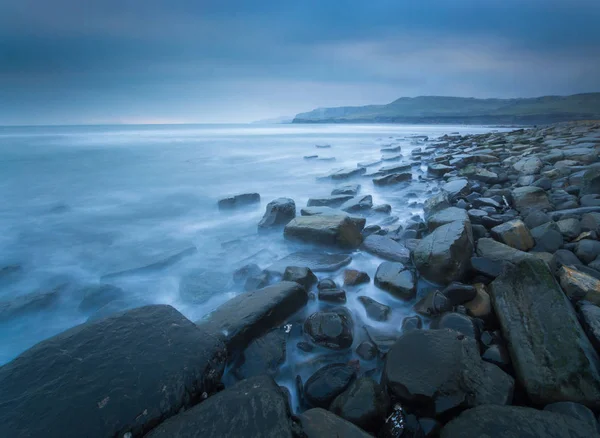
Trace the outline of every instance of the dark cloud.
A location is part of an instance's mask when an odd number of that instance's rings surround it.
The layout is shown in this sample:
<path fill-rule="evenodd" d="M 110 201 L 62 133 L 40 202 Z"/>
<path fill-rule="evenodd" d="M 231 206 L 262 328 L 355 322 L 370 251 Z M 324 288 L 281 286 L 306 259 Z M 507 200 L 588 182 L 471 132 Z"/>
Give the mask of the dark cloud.
<path fill-rule="evenodd" d="M 244 121 L 303 111 L 318 106 L 383 103 L 404 95 L 526 96 L 596 91 L 600 90 L 600 5 L 597 0 L 434 0 L 408 1 L 391 0 L 289 1 L 93 0 L 3 0 L 0 9 L 0 123 L 70 123 L 128 121 Z"/>

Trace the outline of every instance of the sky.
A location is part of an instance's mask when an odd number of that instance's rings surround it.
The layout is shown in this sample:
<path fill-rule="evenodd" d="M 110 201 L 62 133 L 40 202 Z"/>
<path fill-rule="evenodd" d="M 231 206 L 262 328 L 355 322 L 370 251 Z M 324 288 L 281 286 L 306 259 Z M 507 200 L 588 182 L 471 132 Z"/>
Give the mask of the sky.
<path fill-rule="evenodd" d="M 600 0 L 165 0 L 0 0 L 0 125 L 31 124 L 174 123 L 222 123 L 245 122 L 303 112 L 319 107 L 388 103 L 403 96 L 436 95 L 474 97 L 530 97 L 600 91 Z"/>

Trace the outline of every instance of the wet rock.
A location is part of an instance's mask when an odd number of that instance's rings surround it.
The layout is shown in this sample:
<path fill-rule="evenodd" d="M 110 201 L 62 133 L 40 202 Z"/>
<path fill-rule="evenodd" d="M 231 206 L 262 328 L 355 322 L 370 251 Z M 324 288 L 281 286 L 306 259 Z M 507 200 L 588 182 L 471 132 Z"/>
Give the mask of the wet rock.
<path fill-rule="evenodd" d="M 345 212 L 341 210 L 328 207 L 309 207 L 301 209 L 301 216 L 317 216 L 321 215 L 334 216 L 347 216 L 358 228 L 362 230 L 366 223 L 366 219 L 362 217 L 350 215 Z"/>
<path fill-rule="evenodd" d="M 447 284 L 453 281 L 458 281 L 462 279 L 469 267 L 469 263 L 473 250 L 473 238 L 470 222 L 462 220 L 449 223 L 438 228 L 421 241 L 414 252 L 414 263 L 421 274 L 430 281 L 441 284 Z"/>
<path fill-rule="evenodd" d="M 370 225 L 366 227 L 365 227 L 362 232 L 363 238 L 365 238 L 373 234 L 377 234 L 383 231 L 380 225 Z"/>
<path fill-rule="evenodd" d="M 179 294 L 181 299 L 189 303 L 198 304 L 202 304 L 209 300 L 212 296 L 225 292 L 229 286 L 230 278 L 229 274 L 221 272 L 200 270 L 186 273 L 181 277 L 179 285 Z"/>
<path fill-rule="evenodd" d="M 335 208 L 339 207 L 347 201 L 353 199 L 353 195 L 337 195 L 321 198 L 310 198 L 307 203 L 307 207 L 330 207 Z"/>
<path fill-rule="evenodd" d="M 583 214 L 580 223 L 583 231 L 594 231 L 599 234 L 600 230 L 600 213 L 596 213 L 590 212 L 592 213 L 587 213 Z"/>
<path fill-rule="evenodd" d="M 451 171 L 455 169 L 454 167 L 442 164 L 436 163 L 432 163 L 434 164 L 429 164 L 428 167 L 427 171 L 429 175 L 436 177 L 438 177 L 442 176 L 446 173 Z"/>
<path fill-rule="evenodd" d="M 563 237 L 556 223 L 552 222 L 549 222 L 532 229 L 531 234 L 535 240 L 536 244 L 534 251 L 539 252 L 546 252 L 553 253 L 559 249 L 563 244 Z"/>
<path fill-rule="evenodd" d="M 258 376 L 240 382 L 218 393 L 190 409 L 175 416 L 159 425 L 148 434 L 147 438 L 201 438 L 210 438 L 251 436 L 256 437 L 286 437 L 291 438 L 295 436 L 298 428 L 291 419 L 287 398 L 279 386 L 269 376 Z"/>
<path fill-rule="evenodd" d="M 537 210 L 531 212 L 525 217 L 524 222 L 527 228 L 531 229 L 536 227 L 548 223 L 553 219 L 549 215 L 542 211 Z"/>
<path fill-rule="evenodd" d="M 441 226 L 458 220 L 463 221 L 468 221 L 468 216 L 466 211 L 462 209 L 455 207 L 451 207 L 439 211 L 429 217 L 427 221 L 428 228 L 430 232 L 433 231 Z"/>
<path fill-rule="evenodd" d="M 312 287 L 313 285 L 317 283 L 318 280 L 314 273 L 309 268 L 305 267 L 292 266 L 288 266 L 285 271 L 282 280 L 285 281 L 292 281 L 297 283 L 304 287 L 308 292 Z"/>
<path fill-rule="evenodd" d="M 304 386 L 304 395 L 306 400 L 310 406 L 328 409 L 336 397 L 346 390 L 356 377 L 356 373 L 355 368 L 345 364 L 338 363 L 327 365 L 321 368 L 310 377 L 306 382 Z"/>
<path fill-rule="evenodd" d="M 278 275 L 283 275 L 287 266 L 304 266 L 310 269 L 314 272 L 332 272 L 337 270 L 344 266 L 348 265 L 352 260 L 351 256 L 343 254 L 328 254 L 321 252 L 307 252 L 295 252 L 277 261 L 265 269 L 267 272 Z"/>
<path fill-rule="evenodd" d="M 335 171 L 331 173 L 324 178 L 335 180 L 342 180 L 351 178 L 359 176 L 366 172 L 366 168 L 350 168 L 346 169 L 340 169 Z"/>
<path fill-rule="evenodd" d="M 293 219 L 296 217 L 296 206 L 294 200 L 290 198 L 279 198 L 267 204 L 265 213 L 258 225 L 259 229 L 266 229 L 274 227 L 283 227 Z"/>
<path fill-rule="evenodd" d="M 558 273 L 560 284 L 565 293 L 571 301 L 576 302 L 580 300 L 585 300 L 600 306 L 600 280 L 587 274 L 563 265 L 559 270 Z"/>
<path fill-rule="evenodd" d="M 471 209 L 467 211 L 468 219 L 474 224 L 484 224 L 484 219 L 488 217 L 488 213 L 485 211 L 477 209 Z M 496 226 L 498 224 L 492 224 L 492 226 Z"/>
<path fill-rule="evenodd" d="M 471 263 L 471 268 L 477 273 L 492 278 L 494 278 L 501 274 L 503 265 L 497 261 L 484 257 L 472 257 L 470 261 Z"/>
<path fill-rule="evenodd" d="M 430 317 L 436 315 L 452 310 L 452 304 L 448 298 L 440 292 L 436 290 L 431 290 L 414 305 L 415 312 L 426 317 Z"/>
<path fill-rule="evenodd" d="M 142 266 L 136 265 L 133 267 L 114 272 L 101 276 L 100 280 L 105 281 L 109 279 L 134 275 L 139 275 L 164 269 L 176 264 L 186 257 L 196 253 L 197 249 L 194 245 L 181 250 L 169 251 L 159 255 L 154 259 L 155 261 Z"/>
<path fill-rule="evenodd" d="M 450 329 L 476 340 L 479 340 L 480 332 L 479 328 L 470 317 L 467 316 L 460 313 L 453 312 L 449 312 L 441 315 L 432 321 L 430 327 L 432 329 Z"/>
<path fill-rule="evenodd" d="M 317 285 L 317 289 L 320 291 L 326 289 L 337 289 L 337 285 L 334 280 L 330 278 L 326 278 L 319 281 Z"/>
<path fill-rule="evenodd" d="M 514 164 L 513 167 L 515 170 L 523 175 L 534 175 L 539 173 L 543 166 L 542 161 L 537 157 L 527 157 L 523 158 Z"/>
<path fill-rule="evenodd" d="M 120 288 L 109 284 L 97 284 L 95 285 L 89 285 L 83 288 L 79 293 L 82 297 L 82 301 L 79 305 L 79 310 L 86 312 L 91 312 L 99 309 L 112 301 L 122 299 L 126 293 Z"/>
<path fill-rule="evenodd" d="M 385 355 L 389 350 L 395 343 L 400 335 L 400 331 L 397 331 L 395 327 L 387 327 L 380 329 L 368 326 L 363 326 L 369 340 L 374 343 L 377 347 L 378 351 Z"/>
<path fill-rule="evenodd" d="M 475 199 L 472 203 L 474 208 L 486 208 L 501 209 L 502 205 L 498 202 L 491 198 L 483 197 L 482 197 Z"/>
<path fill-rule="evenodd" d="M 281 364 L 285 361 L 286 355 L 286 335 L 284 329 L 277 328 L 252 341 L 236 361 L 234 365 L 234 373 L 238 379 L 244 379 L 265 374 L 275 376 Z"/>
<path fill-rule="evenodd" d="M 579 313 L 582 325 L 590 341 L 598 353 L 600 355 L 600 307 L 588 302 L 580 301 L 577 306 Z"/>
<path fill-rule="evenodd" d="M 586 424 L 593 430 L 600 432 L 599 427 L 600 427 L 592 411 L 585 406 L 578 403 L 568 402 L 555 402 L 544 407 L 544 411 L 553 412 L 572 417 Z"/>
<path fill-rule="evenodd" d="M 360 271 L 351 269 L 344 271 L 344 286 L 355 286 L 360 284 L 369 283 L 370 279 L 369 275 L 365 272 Z"/>
<path fill-rule="evenodd" d="M 234 283 L 241 284 L 245 283 L 248 278 L 259 275 L 262 271 L 258 265 L 254 263 L 252 263 L 243 266 L 235 271 L 234 270 L 233 277 Z"/>
<path fill-rule="evenodd" d="M 560 232 L 566 240 L 571 240 L 577 237 L 581 234 L 582 228 L 581 230 L 581 225 L 579 220 L 574 218 L 565 219 L 561 220 L 556 223 Z"/>
<path fill-rule="evenodd" d="M 412 180 L 412 173 L 408 172 L 403 173 L 394 173 L 375 178 L 372 180 L 374 185 L 379 186 L 384 186 L 396 184 L 403 182 Z"/>
<path fill-rule="evenodd" d="M 305 216 L 297 217 L 287 224 L 284 230 L 284 236 L 286 239 L 299 240 L 308 243 L 336 246 L 344 248 L 357 248 L 362 242 L 362 238 L 361 231 L 349 217 L 345 216 L 338 216 L 321 215 L 317 216 Z"/>
<path fill-rule="evenodd" d="M 526 259 L 513 266 L 506 267 L 502 275 L 491 283 L 490 296 L 510 352 L 516 375 L 533 403 L 544 404 L 565 400 L 579 402 L 592 407 L 600 407 L 600 360 L 585 335 L 569 302 L 544 262 L 536 259 Z M 562 333 L 559 338 L 552 333 Z"/>
<path fill-rule="evenodd" d="M 315 344 L 334 350 L 339 350 L 348 348 L 352 345 L 353 337 L 353 325 L 351 317 L 348 312 L 340 311 L 321 311 L 311 314 L 304 323 L 304 331 Z"/>
<path fill-rule="evenodd" d="M 588 169 L 583 176 L 583 182 L 581 190 L 581 195 L 600 194 L 600 169 L 596 167 Z"/>
<path fill-rule="evenodd" d="M 382 204 L 380 205 L 376 205 L 372 207 L 372 211 L 374 212 L 386 214 L 390 214 L 392 210 L 392 209 L 391 205 L 387 204 Z"/>
<path fill-rule="evenodd" d="M 244 286 L 244 291 L 254 291 L 268 286 L 270 281 L 270 274 L 265 271 L 261 271 L 260 273 L 249 276 L 246 280 Z"/>
<path fill-rule="evenodd" d="M 231 209 L 239 207 L 253 204 L 260 203 L 260 195 L 257 193 L 249 193 L 243 194 L 233 195 L 222 199 L 218 201 L 218 208 L 221 210 Z"/>
<path fill-rule="evenodd" d="M 479 283 L 475 284 L 476 294 L 474 299 L 464 304 L 468 314 L 473 317 L 482 319 L 484 321 L 488 321 L 493 315 L 493 310 L 491 304 L 491 300 L 486 288 L 483 284 Z"/>
<path fill-rule="evenodd" d="M 484 404 L 509 404 L 512 399 L 514 382 L 512 378 L 497 367 L 481 360 L 477 343 L 474 339 L 450 330 L 414 330 L 402 334 L 387 355 L 382 378 L 391 394 L 409 405 L 417 407 L 436 416 Z"/>
<path fill-rule="evenodd" d="M 255 291 L 243 293 L 233 298 L 222 305 L 204 319 L 196 322 L 200 326 L 224 339 L 229 349 L 245 348 L 251 341 L 283 323 L 286 319 L 306 304 L 308 300 L 308 296 L 306 290 L 296 282 L 283 282 Z"/>
<path fill-rule="evenodd" d="M 445 192 L 450 200 L 460 197 L 466 196 L 470 193 L 471 189 L 469 183 L 467 179 L 458 179 L 445 183 L 442 187 L 442 191 Z"/>
<path fill-rule="evenodd" d="M 340 206 L 340 210 L 348 212 L 359 212 L 371 209 L 373 205 L 372 199 L 372 195 L 366 195 L 364 196 L 356 196 L 345 202 Z"/>
<path fill-rule="evenodd" d="M 379 321 L 387 321 L 391 312 L 391 308 L 378 302 L 371 298 L 366 296 L 360 296 L 358 299 L 360 303 L 364 306 L 368 317 L 374 320 Z"/>
<path fill-rule="evenodd" d="M 575 253 L 578 258 L 584 263 L 588 264 L 595 260 L 600 254 L 600 242 L 592 240 L 585 239 L 577 243 Z"/>
<path fill-rule="evenodd" d="M 515 263 L 521 260 L 534 257 L 531 254 L 518 250 L 489 238 L 482 238 L 478 240 L 476 252 L 478 256 L 483 257 L 496 262 L 506 262 Z"/>
<path fill-rule="evenodd" d="M 357 355 L 364 360 L 370 361 L 376 358 L 378 354 L 377 346 L 373 343 L 369 341 L 362 341 L 358 346 L 356 350 Z"/>
<path fill-rule="evenodd" d="M 301 341 L 296 344 L 297 348 L 305 352 L 310 352 L 314 351 L 315 347 L 314 345 L 307 342 Z"/>
<path fill-rule="evenodd" d="M 314 408 L 306 411 L 299 416 L 303 430 L 307 438 L 337 437 L 352 438 L 370 438 L 371 436 L 353 424 L 326 410 L 319 408 Z"/>
<path fill-rule="evenodd" d="M 356 196 L 360 190 L 361 186 L 360 184 L 347 184 L 336 187 L 331 193 L 331 196 L 344 195 Z"/>
<path fill-rule="evenodd" d="M 419 316 L 415 315 L 416 316 L 406 317 L 402 320 L 401 330 L 404 332 L 412 330 L 422 329 L 423 325 L 421 318 Z"/>
<path fill-rule="evenodd" d="M 356 380 L 342 393 L 335 398 L 330 407 L 330 411 L 350 422 L 367 431 L 375 432 L 378 431 L 386 416 L 390 406 L 390 401 L 388 396 L 384 389 L 376 382 L 372 379 L 367 377 L 363 377 Z"/>
<path fill-rule="evenodd" d="M 141 436 L 165 419 L 200 401 L 203 393 L 212 394 L 218 388 L 226 357 L 226 351 L 223 344 L 199 328 L 170 306 L 154 305 L 139 308 L 107 318 L 77 326 L 37 344 L 0 369 L 0 435 L 9 437 L 15 434 L 34 437 L 72 437 L 121 436 L 129 431 L 134 436 Z M 74 417 L 78 421 L 65 421 Z"/>
<path fill-rule="evenodd" d="M 507 245 L 522 251 L 527 251 L 534 247 L 535 243 L 529 230 L 521 220 L 516 219 L 497 226 L 491 229 L 492 236 L 499 241 Z"/>
<path fill-rule="evenodd" d="M 539 437 L 552 438 L 583 438 L 595 436 L 596 432 L 580 421 L 571 417 L 555 413 L 542 411 L 527 407 L 515 406 L 495 406 L 489 405 L 467 410 L 444 426 L 441 432 L 440 438 L 480 438 L 485 436 L 497 438 L 535 438 Z"/>
<path fill-rule="evenodd" d="M 375 275 L 374 284 L 378 287 L 391 293 L 396 297 L 407 300 L 414 297 L 416 292 L 416 281 L 415 274 L 406 268 L 402 263 L 388 262 L 383 262 L 378 268 Z"/>
<path fill-rule="evenodd" d="M 335 303 L 339 303 L 341 304 L 346 303 L 346 291 L 339 289 L 320 289 L 318 295 L 319 301 L 325 301 Z"/>
<path fill-rule="evenodd" d="M 583 264 L 581 262 L 574 253 L 568 250 L 562 249 L 556 251 L 553 255 L 550 264 L 551 269 L 555 272 L 559 270 L 563 266 L 579 266 Z"/>
<path fill-rule="evenodd" d="M 47 309 L 55 305 L 58 301 L 66 285 L 62 285 L 48 291 L 38 291 L 18 296 L 6 301 L 0 301 L 0 321 L 7 321 L 11 319 L 25 315 L 31 312 L 39 312 Z"/>
<path fill-rule="evenodd" d="M 402 263 L 407 263 L 410 259 L 410 251 L 403 245 L 386 236 L 370 235 L 363 241 L 362 248 L 369 253 L 385 259 Z"/>
<path fill-rule="evenodd" d="M 442 291 L 443 295 L 448 298 L 452 306 L 463 304 L 474 299 L 476 295 L 476 290 L 474 286 L 460 283 L 454 282 L 449 285 Z"/>
<path fill-rule="evenodd" d="M 515 207 L 521 214 L 525 214 L 534 210 L 550 210 L 552 207 L 544 190 L 538 187 L 528 186 L 516 188 L 512 191 L 513 202 Z"/>

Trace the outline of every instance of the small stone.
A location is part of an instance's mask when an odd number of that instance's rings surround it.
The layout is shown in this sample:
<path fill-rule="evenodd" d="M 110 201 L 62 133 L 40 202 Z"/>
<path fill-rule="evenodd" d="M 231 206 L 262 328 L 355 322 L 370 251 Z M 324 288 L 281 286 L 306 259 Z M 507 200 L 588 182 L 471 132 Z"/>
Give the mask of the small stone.
<path fill-rule="evenodd" d="M 468 314 L 473 317 L 481 319 L 485 321 L 489 319 L 493 315 L 493 311 L 491 303 L 490 297 L 486 289 L 485 285 L 478 283 L 474 285 L 477 293 L 474 299 L 464 304 Z"/>
<path fill-rule="evenodd" d="M 344 275 L 344 286 L 354 286 L 365 283 L 369 283 L 370 279 L 369 275 L 365 272 L 360 271 L 351 269 L 345 270 Z"/>
<path fill-rule="evenodd" d="M 319 290 L 330 289 L 337 289 L 337 286 L 333 279 L 330 278 L 326 278 L 319 281 L 317 285 L 317 289 Z"/>
<path fill-rule="evenodd" d="M 369 361 L 374 359 L 378 356 L 378 351 L 376 345 L 371 342 L 367 341 L 363 341 L 363 342 L 359 344 L 356 350 L 357 355 L 363 359 Z"/>
<path fill-rule="evenodd" d="M 440 292 L 436 290 L 430 291 L 414 305 L 414 309 L 418 314 L 429 317 L 449 311 L 452 309 L 452 304 L 448 298 Z"/>
<path fill-rule="evenodd" d="M 403 332 L 409 331 L 411 330 L 422 329 L 423 325 L 423 323 L 420 317 L 416 315 L 415 316 L 405 317 L 402 321 L 401 328 Z"/>
<path fill-rule="evenodd" d="M 436 318 L 431 322 L 430 329 L 450 329 L 463 334 L 476 340 L 479 340 L 480 332 L 479 328 L 470 317 L 456 312 L 447 312 Z"/>
<path fill-rule="evenodd" d="M 365 296 L 360 296 L 358 299 L 365 308 L 368 317 L 374 320 L 379 321 L 387 321 L 391 312 L 391 308 L 376 301 L 369 297 Z"/>
<path fill-rule="evenodd" d="M 356 378 L 356 372 L 354 368 L 345 364 L 337 364 L 327 365 L 321 368 L 308 379 L 304 386 L 304 395 L 307 402 L 312 406 L 328 409 L 335 398 L 345 390 Z"/>
<path fill-rule="evenodd" d="M 339 350 L 349 348 L 352 344 L 353 339 L 351 315 L 344 311 L 321 311 L 314 313 L 308 317 L 304 324 L 304 331 L 311 339 L 316 344 L 330 349 Z"/>
<path fill-rule="evenodd" d="M 346 291 L 339 289 L 323 289 L 318 292 L 318 297 L 320 301 L 324 301 L 334 303 L 342 304 L 346 303 Z"/>
<path fill-rule="evenodd" d="M 317 282 L 317 278 L 313 272 L 308 268 L 306 267 L 288 266 L 285 271 L 282 280 L 285 281 L 293 281 L 301 285 L 308 291 Z"/>
<path fill-rule="evenodd" d="M 452 306 L 463 304 L 474 299 L 476 295 L 476 290 L 472 285 L 468 285 L 456 282 L 453 282 L 445 288 L 441 293 L 448 298 Z"/>

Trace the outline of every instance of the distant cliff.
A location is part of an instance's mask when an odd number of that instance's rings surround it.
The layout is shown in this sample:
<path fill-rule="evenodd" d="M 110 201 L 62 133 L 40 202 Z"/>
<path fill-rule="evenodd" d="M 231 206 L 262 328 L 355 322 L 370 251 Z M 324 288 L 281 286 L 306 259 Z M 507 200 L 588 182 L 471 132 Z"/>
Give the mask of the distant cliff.
<path fill-rule="evenodd" d="M 321 108 L 294 116 L 293 123 L 416 123 L 439 124 L 447 123 L 474 124 L 541 124 L 575 120 L 600 119 L 600 93 L 587 93 L 568 96 L 547 96 L 536 98 L 498 99 L 482 99 L 457 97 L 423 96 L 412 98 L 401 98 L 385 105 L 373 105 L 354 107 Z"/>

